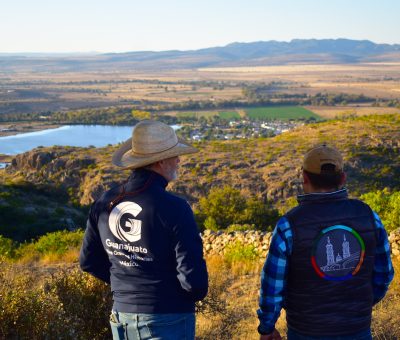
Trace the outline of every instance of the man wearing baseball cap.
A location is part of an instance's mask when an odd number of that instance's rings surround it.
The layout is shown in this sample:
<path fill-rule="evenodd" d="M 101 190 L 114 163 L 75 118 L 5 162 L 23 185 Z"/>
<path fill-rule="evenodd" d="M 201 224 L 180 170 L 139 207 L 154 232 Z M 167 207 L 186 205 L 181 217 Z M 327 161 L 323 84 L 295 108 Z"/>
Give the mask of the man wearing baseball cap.
<path fill-rule="evenodd" d="M 184 200 L 166 191 L 166 187 L 170 181 L 176 179 L 180 155 L 193 153 L 199 150 L 178 139 L 173 128 L 158 121 L 145 120 L 140 122 L 134 127 L 131 138 L 123 144 L 113 155 L 112 163 L 119 167 L 133 171 L 125 183 L 106 192 L 93 204 L 90 211 L 80 256 L 80 265 L 83 270 L 110 284 L 113 295 L 113 305 L 110 321 L 113 339 L 195 339 L 195 303 L 206 296 L 208 288 L 208 278 L 206 266 L 203 256 L 202 242 L 189 204 Z"/>
<path fill-rule="evenodd" d="M 258 329 L 260 340 L 281 339 L 279 332 L 275 328 L 275 324 L 280 314 L 281 308 L 285 308 L 288 328 L 288 339 L 360 340 L 371 339 L 371 315 L 373 305 L 383 298 L 394 275 L 391 259 L 387 234 L 377 214 L 371 210 L 369 206 L 358 200 L 348 198 L 347 191 L 344 187 L 346 176 L 343 170 L 343 159 L 338 150 L 325 144 L 312 148 L 304 157 L 302 173 L 304 194 L 298 196 L 298 206 L 286 213 L 278 222 L 273 234 L 267 259 L 261 275 L 260 308 L 257 312 L 260 323 Z"/>

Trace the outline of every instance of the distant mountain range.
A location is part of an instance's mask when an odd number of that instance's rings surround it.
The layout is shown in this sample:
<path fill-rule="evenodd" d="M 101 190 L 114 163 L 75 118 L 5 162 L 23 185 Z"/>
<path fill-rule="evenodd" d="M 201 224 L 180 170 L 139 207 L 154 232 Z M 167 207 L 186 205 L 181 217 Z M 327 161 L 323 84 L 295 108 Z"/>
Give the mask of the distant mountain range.
<path fill-rule="evenodd" d="M 147 51 L 119 53 L 95 54 L 88 55 L 78 54 L 67 56 L 62 54 L 58 55 L 28 54 L 24 55 L 0 54 L 0 71 L 48 71 L 58 72 L 136 70 L 190 69 L 206 67 L 243 66 L 254 66 L 317 63 L 321 64 L 336 63 L 350 63 L 392 61 L 400 61 L 400 44 L 377 44 L 367 40 L 331 39 L 295 39 L 289 42 L 265 41 L 246 43 L 232 43 L 223 47 L 216 47 L 187 51 L 180 51 L 176 50 L 157 52 Z"/>

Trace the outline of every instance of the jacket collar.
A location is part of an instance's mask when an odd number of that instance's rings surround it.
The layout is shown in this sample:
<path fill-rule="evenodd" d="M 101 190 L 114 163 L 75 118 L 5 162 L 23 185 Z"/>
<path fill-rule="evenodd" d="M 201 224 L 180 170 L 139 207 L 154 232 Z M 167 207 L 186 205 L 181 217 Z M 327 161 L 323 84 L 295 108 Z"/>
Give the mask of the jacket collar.
<path fill-rule="evenodd" d="M 299 195 L 298 194 L 297 199 L 299 204 L 306 204 L 312 202 L 319 202 L 335 200 L 339 200 L 348 198 L 348 193 L 346 188 L 344 188 L 339 190 L 331 192 L 317 193 L 311 193 Z"/>
<path fill-rule="evenodd" d="M 151 186 L 155 185 L 163 188 L 164 189 L 168 186 L 168 181 L 162 176 L 154 171 L 143 168 L 139 168 L 132 171 L 132 172 L 128 179 L 126 186 L 127 191 L 133 191 L 138 189 L 146 185 L 151 185 Z"/>

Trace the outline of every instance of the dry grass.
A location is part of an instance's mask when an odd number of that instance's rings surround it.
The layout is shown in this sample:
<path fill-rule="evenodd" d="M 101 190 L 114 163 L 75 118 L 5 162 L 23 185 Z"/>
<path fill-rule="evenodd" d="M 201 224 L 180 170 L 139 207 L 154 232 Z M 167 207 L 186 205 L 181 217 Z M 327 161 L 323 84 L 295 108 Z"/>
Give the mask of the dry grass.
<path fill-rule="evenodd" d="M 212 315 L 205 313 L 198 314 L 197 319 L 197 334 L 199 339 L 213 339 L 217 340 L 239 339 L 258 340 L 259 336 L 257 332 L 258 321 L 256 311 L 258 308 L 258 295 L 260 283 L 260 279 L 259 274 L 262 267 L 263 261 L 257 261 L 253 262 L 252 266 L 248 263 L 243 264 L 245 268 L 240 268 L 240 263 L 227 263 L 223 257 L 217 256 L 207 258 L 207 262 L 210 278 L 210 294 L 219 294 L 219 299 L 224 306 L 223 310 Z M 286 324 L 283 312 L 277 324 L 277 329 L 284 335 L 286 331 Z"/>
<path fill-rule="evenodd" d="M 365 63 L 351 65 L 347 64 L 309 65 L 296 65 L 241 67 L 209 68 L 199 69 L 199 73 L 212 79 L 235 80 L 247 80 L 268 82 L 273 81 L 282 81 L 295 82 L 289 87 L 287 92 L 314 94 L 320 92 L 358 94 L 363 94 L 367 96 L 383 98 L 397 98 L 400 89 L 398 80 L 400 79 L 400 63 Z"/>
<path fill-rule="evenodd" d="M 248 274 L 237 274 L 229 268 L 222 258 L 212 257 L 207 260 L 211 281 L 211 288 L 212 294 L 219 294 L 220 302 L 224 305 L 224 309 L 218 313 L 211 314 L 199 314 L 197 318 L 197 332 L 199 339 L 211 339 L 215 340 L 236 339 L 258 340 L 259 336 L 256 330 L 258 323 L 256 312 L 258 308 L 258 301 L 260 282 L 260 277 L 259 273 L 261 268 L 259 263 L 255 263 L 252 272 Z M 392 340 L 400 338 L 400 260 L 396 259 L 394 262 L 396 273 L 395 278 L 385 299 L 374 307 L 373 316 L 373 331 L 374 339 L 381 340 Z M 283 310 L 276 326 L 282 336 L 286 334 L 286 328 L 285 313 Z"/>
<path fill-rule="evenodd" d="M 395 270 L 395 276 L 388 293 L 384 299 L 375 306 L 373 313 L 373 331 L 374 339 L 381 340 L 394 340 L 400 338 L 400 259 L 398 259 L 393 262 Z"/>
<path fill-rule="evenodd" d="M 56 321 L 62 325 L 68 320 L 69 332 L 76 332 L 82 335 L 82 339 L 104 338 L 99 334 L 108 334 L 107 316 L 109 309 L 109 288 L 91 277 L 79 271 L 76 264 L 45 265 L 44 262 L 27 264 L 0 262 L 0 303 L 3 298 L 8 301 L 0 314 L 1 324 L 0 335 L 11 334 L 14 320 L 18 320 L 18 334 L 23 335 L 34 332 L 32 339 L 38 339 L 49 332 L 48 328 L 41 329 L 41 324 L 49 328 L 48 312 L 43 306 L 56 313 Z M 246 275 L 232 268 L 223 257 L 214 256 L 207 259 L 210 278 L 210 289 L 207 298 L 198 306 L 197 323 L 197 340 L 220 340 L 237 339 L 258 340 L 259 336 L 256 330 L 258 323 L 256 312 L 258 308 L 261 262 L 255 260 L 252 268 L 248 267 Z M 400 339 L 400 259 L 396 259 L 394 263 L 396 275 L 385 299 L 373 309 L 373 329 L 374 339 L 381 340 Z M 286 334 L 285 314 L 283 310 L 276 326 L 282 335 Z M 84 319 L 92 326 L 83 329 L 77 321 L 87 312 L 88 307 L 93 312 Z M 72 252 L 68 256 L 75 256 Z M 90 330 L 92 336 L 88 336 Z"/>
<path fill-rule="evenodd" d="M 63 263 L 76 263 L 78 262 L 79 254 L 79 249 L 71 249 L 66 252 L 67 253 L 61 254 L 53 253 L 44 255 L 44 256 L 40 258 L 40 263 L 46 265 L 50 264 Z"/>
<path fill-rule="evenodd" d="M 222 308 L 216 313 L 212 310 L 198 314 L 196 327 L 197 331 L 197 335 L 199 339 L 218 339 L 222 340 L 247 338 L 252 339 L 256 335 L 254 332 L 254 325 L 255 301 L 251 298 L 255 296 L 257 289 L 256 274 L 241 275 L 237 275 L 232 272 L 222 257 L 214 257 L 207 259 L 207 263 L 210 277 L 210 290 L 209 294 L 218 296 Z M 249 279 L 244 281 L 241 277 L 246 277 Z"/>

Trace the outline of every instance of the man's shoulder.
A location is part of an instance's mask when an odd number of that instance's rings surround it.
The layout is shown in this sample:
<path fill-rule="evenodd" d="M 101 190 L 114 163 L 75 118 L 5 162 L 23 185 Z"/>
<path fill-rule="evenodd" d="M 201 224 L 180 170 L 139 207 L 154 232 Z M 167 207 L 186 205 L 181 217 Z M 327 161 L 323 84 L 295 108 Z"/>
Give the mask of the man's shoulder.
<path fill-rule="evenodd" d="M 178 207 L 184 207 L 188 206 L 188 204 L 187 200 L 183 198 L 183 197 L 176 194 L 168 191 L 164 191 L 164 198 L 172 205 Z"/>
<path fill-rule="evenodd" d="M 357 205 L 362 206 L 371 210 L 370 206 L 366 203 L 361 200 L 360 200 L 356 198 L 348 198 L 348 201 L 352 203 L 353 204 Z"/>
<path fill-rule="evenodd" d="M 152 201 L 154 204 L 154 208 L 161 219 L 175 223 L 182 218 L 185 219 L 189 216 L 193 216 L 193 212 L 188 202 L 184 198 L 180 197 L 173 193 L 166 191 L 156 193 L 158 194 L 153 197 Z"/>
<path fill-rule="evenodd" d="M 297 214 L 302 210 L 302 206 L 301 205 L 297 205 L 297 206 L 292 208 L 283 215 L 282 218 L 283 218 L 288 221 L 289 221 L 291 217 L 296 215 Z"/>

